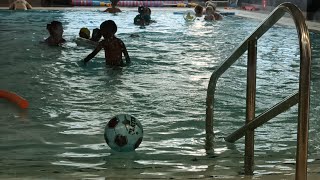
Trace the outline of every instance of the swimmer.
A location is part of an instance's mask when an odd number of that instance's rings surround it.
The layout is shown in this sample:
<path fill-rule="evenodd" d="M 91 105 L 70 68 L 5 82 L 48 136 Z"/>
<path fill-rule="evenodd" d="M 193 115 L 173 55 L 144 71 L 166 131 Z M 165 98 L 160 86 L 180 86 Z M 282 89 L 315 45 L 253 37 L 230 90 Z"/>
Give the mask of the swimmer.
<path fill-rule="evenodd" d="M 107 8 L 104 12 L 113 13 L 117 13 L 122 11 L 120 9 L 116 7 L 118 2 L 120 1 L 118 0 L 110 0 L 111 2 L 111 8 Z"/>
<path fill-rule="evenodd" d="M 214 21 L 215 19 L 213 12 L 214 13 L 212 6 L 211 8 L 211 6 L 207 6 L 206 9 L 206 14 L 204 18 L 206 21 Z"/>
<path fill-rule="evenodd" d="M 137 25 L 144 26 L 149 24 L 150 22 L 150 17 L 147 13 L 146 15 L 146 10 L 144 9 L 147 9 L 143 6 L 139 6 L 138 9 L 138 13 L 140 14 L 136 15 L 136 17 L 134 19 L 134 24 Z M 151 11 L 150 12 L 151 14 Z"/>
<path fill-rule="evenodd" d="M 79 32 L 79 37 L 86 39 L 90 39 L 90 30 L 87 28 L 81 28 Z"/>
<path fill-rule="evenodd" d="M 125 65 L 122 59 L 122 55 L 123 53 L 125 58 L 127 66 L 130 62 L 131 62 L 125 45 L 122 40 L 116 37 L 115 34 L 117 31 L 117 26 L 114 21 L 110 20 L 106 20 L 108 21 L 104 21 L 100 26 L 100 29 L 101 33 L 104 38 L 105 39 L 99 42 L 99 43 L 93 52 L 88 55 L 84 60 L 84 64 L 85 64 L 89 61 L 103 48 L 105 52 L 105 59 L 106 65 L 115 66 L 125 66 Z"/>
<path fill-rule="evenodd" d="M 62 34 L 63 36 L 63 27 L 61 22 L 57 21 L 53 21 L 49 24 L 47 24 L 47 29 L 50 35 L 44 42 L 51 46 L 57 46 L 61 44 L 66 42 L 64 38 L 63 40 Z"/>
<path fill-rule="evenodd" d="M 9 9 L 10 10 L 23 10 L 32 9 L 32 6 L 25 0 L 16 0 L 10 4 Z"/>
<path fill-rule="evenodd" d="M 213 11 L 212 13 L 214 17 L 215 20 L 222 20 L 223 18 L 221 14 L 216 11 L 216 9 L 217 5 L 213 2 L 210 0 L 206 2 L 206 7 L 212 7 Z"/>
<path fill-rule="evenodd" d="M 203 7 L 201 5 L 197 5 L 194 9 L 195 13 L 196 13 L 196 17 L 202 17 L 203 13 Z"/>
<path fill-rule="evenodd" d="M 100 40 L 102 36 L 101 32 L 99 28 L 95 28 L 94 30 L 93 28 L 92 36 L 90 40 L 96 42 L 100 41 Z"/>
<path fill-rule="evenodd" d="M 99 28 L 97 28 L 93 29 L 91 39 L 90 36 L 90 30 L 86 28 L 81 28 L 79 35 L 80 37 L 75 40 L 77 44 L 77 45 L 84 46 L 88 46 L 93 47 L 95 48 L 100 40 L 102 36 Z"/>

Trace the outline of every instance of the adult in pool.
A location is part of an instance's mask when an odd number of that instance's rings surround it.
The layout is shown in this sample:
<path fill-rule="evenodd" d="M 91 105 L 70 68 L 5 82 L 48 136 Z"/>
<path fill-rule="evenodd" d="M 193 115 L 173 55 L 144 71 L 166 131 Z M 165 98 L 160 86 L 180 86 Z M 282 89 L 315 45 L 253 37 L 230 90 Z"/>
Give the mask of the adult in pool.
<path fill-rule="evenodd" d="M 107 8 L 104 12 L 113 13 L 117 13 L 122 11 L 120 9 L 116 7 L 118 2 L 120 1 L 118 0 L 110 0 L 111 2 L 111 8 Z"/>
<path fill-rule="evenodd" d="M 89 54 L 84 60 L 84 64 L 85 64 L 89 61 L 103 48 L 105 52 L 105 61 L 107 65 L 114 66 L 124 66 L 130 63 L 131 62 L 125 45 L 122 40 L 116 37 L 115 34 L 117 31 L 117 26 L 114 21 L 110 20 L 106 20 L 108 21 L 104 21 L 100 26 L 100 29 L 101 33 L 104 38 L 103 40 L 99 42 L 99 43 L 92 53 Z M 122 58 L 123 53 L 126 61 L 126 64 L 123 62 Z"/>
<path fill-rule="evenodd" d="M 25 0 L 17 0 L 13 1 L 9 6 L 9 9 L 12 10 L 23 10 L 32 9 L 32 6 Z"/>
<path fill-rule="evenodd" d="M 49 24 L 47 24 L 47 29 L 50 35 L 44 42 L 51 46 L 56 46 L 61 45 L 61 44 L 66 42 L 66 40 L 62 37 L 63 33 L 63 27 L 61 22 L 57 21 L 53 21 Z"/>

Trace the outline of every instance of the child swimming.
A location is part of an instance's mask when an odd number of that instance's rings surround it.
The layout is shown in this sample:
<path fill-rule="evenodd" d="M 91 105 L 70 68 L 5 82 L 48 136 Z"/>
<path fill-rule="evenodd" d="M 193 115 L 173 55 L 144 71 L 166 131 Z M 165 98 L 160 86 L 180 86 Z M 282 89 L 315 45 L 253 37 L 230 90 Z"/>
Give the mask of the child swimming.
<path fill-rule="evenodd" d="M 99 42 L 99 43 L 92 53 L 89 54 L 84 60 L 84 64 L 85 64 L 89 61 L 103 48 L 105 52 L 105 59 L 106 65 L 115 66 L 123 66 L 125 65 L 122 59 L 122 54 L 124 54 L 127 66 L 130 62 L 131 62 L 125 45 L 122 40 L 121 40 L 114 35 L 117 31 L 117 26 L 114 21 L 110 20 L 106 20 L 108 21 L 104 21 L 100 26 L 100 29 L 101 33 L 104 38 L 105 39 Z"/>
<path fill-rule="evenodd" d="M 62 37 L 63 33 L 63 27 L 61 22 L 57 21 L 53 21 L 49 24 L 47 24 L 47 29 L 50 35 L 44 42 L 51 46 L 57 46 L 67 41 Z"/>
<path fill-rule="evenodd" d="M 9 9 L 12 10 L 23 10 L 32 9 L 32 6 L 25 0 L 16 0 L 10 4 Z"/>

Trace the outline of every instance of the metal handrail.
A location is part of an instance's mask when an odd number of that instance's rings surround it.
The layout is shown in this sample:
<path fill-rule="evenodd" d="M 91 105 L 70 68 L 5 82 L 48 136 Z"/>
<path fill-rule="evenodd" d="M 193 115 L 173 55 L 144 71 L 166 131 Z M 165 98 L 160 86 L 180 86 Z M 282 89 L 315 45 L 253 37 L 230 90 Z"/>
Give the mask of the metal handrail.
<path fill-rule="evenodd" d="M 226 140 L 233 142 L 240 138 L 246 133 L 245 146 L 245 174 L 248 175 L 252 174 L 254 145 L 254 129 L 283 112 L 294 105 L 298 103 L 298 117 L 297 140 L 296 165 L 296 174 L 295 176 L 297 180 L 303 180 L 307 179 L 307 159 L 308 137 L 309 114 L 310 102 L 311 50 L 309 32 L 305 22 L 304 16 L 297 6 L 291 3 L 283 3 L 276 7 L 270 14 L 258 27 L 251 35 L 246 38 L 238 48 L 234 50 L 232 54 L 214 71 L 210 78 L 207 91 L 206 106 L 206 142 L 205 146 L 207 151 L 211 151 L 213 148 L 213 140 L 214 136 L 213 127 L 214 97 L 217 82 L 220 77 L 238 58 L 242 56 L 244 52 L 248 50 L 247 87 L 246 123 L 246 125 L 242 127 L 234 133 L 227 137 Z M 300 51 L 300 63 L 299 86 L 299 90 L 296 94 L 289 96 L 283 101 L 274 106 L 255 118 L 255 110 L 256 80 L 257 40 L 275 24 L 285 13 L 289 13 L 293 19 L 296 27 L 299 41 Z"/>

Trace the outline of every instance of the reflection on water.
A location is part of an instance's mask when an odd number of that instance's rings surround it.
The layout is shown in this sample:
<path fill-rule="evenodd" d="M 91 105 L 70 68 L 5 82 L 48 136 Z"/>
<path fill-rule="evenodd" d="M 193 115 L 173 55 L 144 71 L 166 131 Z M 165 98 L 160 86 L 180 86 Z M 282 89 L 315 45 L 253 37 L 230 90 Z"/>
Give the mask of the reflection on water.
<path fill-rule="evenodd" d="M 7 101 L 0 100 L 0 120 L 1 158 L 0 178 L 23 177 L 37 178 L 46 176 L 59 178 L 72 177 L 96 178 L 103 177 L 119 178 L 128 176 L 137 178 L 186 176 L 192 178 L 231 178 L 243 174 L 243 161 L 244 149 L 243 138 L 233 144 L 227 143 L 222 139 L 245 123 L 246 54 L 219 80 L 216 92 L 215 133 L 215 152 L 207 155 L 204 149 L 205 130 L 205 102 L 207 85 L 212 72 L 260 22 L 231 16 L 219 22 L 209 23 L 199 20 L 186 24 L 181 15 L 173 15 L 173 10 L 154 9 L 152 17 L 158 22 L 142 29 L 132 24 L 133 18 L 137 13 L 132 10 L 128 10 L 116 16 L 95 11 L 42 11 L 36 10 L 25 12 L 0 11 L 1 22 L 0 45 L 0 88 L 16 92 L 30 101 L 30 108 L 23 112 Z M 295 29 L 276 25 L 258 41 L 257 96 L 256 108 L 259 113 L 298 89 L 299 57 L 299 48 Z M 256 130 L 255 147 L 255 173 L 257 177 L 264 175 L 293 174 L 296 148 L 297 106 Z M 117 36 L 123 40 L 127 47 L 132 61 L 132 66 L 116 69 L 105 68 L 103 52 L 99 53 L 86 67 L 79 62 L 92 51 L 91 47 L 78 46 L 74 41 L 81 27 L 96 28 L 106 19 L 113 19 L 118 25 Z M 140 120 L 144 127 L 144 140 L 135 153 L 116 153 L 107 146 L 103 137 L 104 127 L 110 118 L 119 113 L 128 113 Z M 319 97 L 319 59 L 320 51 L 319 34 L 311 33 L 313 53 L 309 145 L 310 172 L 319 173 L 314 167 L 319 166 L 320 142 L 319 134 L 320 124 L 318 118 L 320 114 Z M 51 20 L 58 20 L 63 23 L 65 36 L 68 42 L 62 47 L 48 47 L 38 42 L 48 36 L 45 27 Z M 139 38 L 129 38 L 132 33 L 140 34 Z"/>

